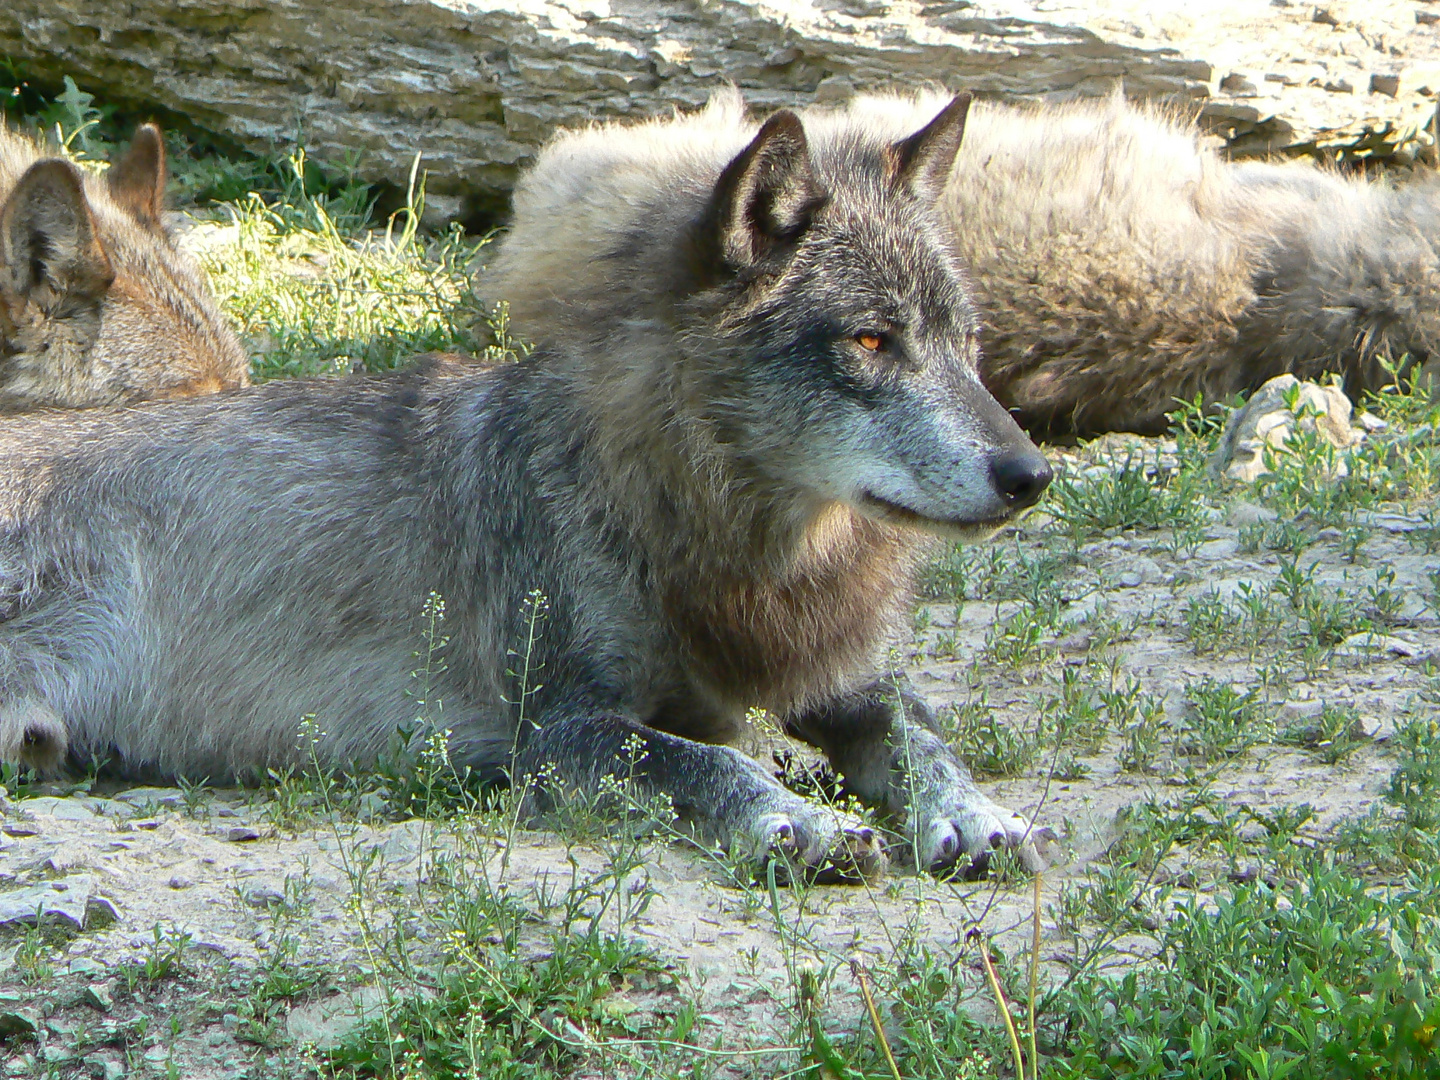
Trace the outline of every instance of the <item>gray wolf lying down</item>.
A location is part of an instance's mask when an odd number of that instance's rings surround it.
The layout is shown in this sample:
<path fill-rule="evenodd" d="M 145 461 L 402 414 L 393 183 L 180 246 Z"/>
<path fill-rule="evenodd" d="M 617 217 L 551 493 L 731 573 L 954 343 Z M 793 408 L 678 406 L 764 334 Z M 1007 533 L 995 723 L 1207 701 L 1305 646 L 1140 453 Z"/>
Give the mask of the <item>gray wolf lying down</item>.
<path fill-rule="evenodd" d="M 560 788 L 600 792 L 607 776 L 628 775 L 627 743 L 642 748 L 636 779 L 744 854 L 781 848 L 815 875 L 876 872 L 885 862 L 882 839 L 856 821 L 788 792 L 753 760 L 727 746 L 756 705 L 826 753 L 853 792 L 899 821 L 922 865 L 939 868 L 1025 840 L 1027 822 L 985 798 L 939 736 L 933 714 L 883 668 L 886 647 L 908 625 L 911 571 L 928 534 L 981 537 L 1036 500 L 1051 477 L 1046 461 L 977 379 L 977 315 L 933 204 L 959 144 L 968 100 L 956 99 L 926 126 L 895 141 L 811 132 L 790 112 L 717 143 L 637 147 L 591 134 L 555 144 L 542 156 L 573 155 L 587 172 L 571 174 L 602 255 L 555 338 L 522 363 L 458 371 L 437 360 L 389 378 L 280 382 L 204 400 L 19 420 L 0 428 L 0 752 L 41 767 L 101 755 L 132 773 L 222 780 L 294 761 L 299 718 L 315 714 L 327 763 L 363 768 L 409 718 L 418 612 L 431 589 L 446 601 L 447 666 L 436 687 L 454 761 L 495 779 L 553 771 Z M 537 589 L 550 604 L 531 662 L 544 673 L 520 720 L 512 651 L 524 641 L 524 600 Z"/>

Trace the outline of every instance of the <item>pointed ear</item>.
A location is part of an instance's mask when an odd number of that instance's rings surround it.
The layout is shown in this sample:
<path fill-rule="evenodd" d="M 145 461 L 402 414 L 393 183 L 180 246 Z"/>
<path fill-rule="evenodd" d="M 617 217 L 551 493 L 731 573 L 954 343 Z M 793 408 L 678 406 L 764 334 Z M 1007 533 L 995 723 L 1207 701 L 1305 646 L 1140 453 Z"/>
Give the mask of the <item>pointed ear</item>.
<path fill-rule="evenodd" d="M 967 92 L 958 95 L 925 127 L 915 134 L 892 145 L 889 150 L 896 185 L 906 186 L 919 197 L 934 201 L 943 190 L 961 144 L 972 96 Z"/>
<path fill-rule="evenodd" d="M 168 176 L 164 144 L 159 128 L 153 124 L 145 124 L 136 131 L 129 149 L 106 173 L 106 180 L 111 196 L 143 224 L 161 229 L 165 190 Z"/>
<path fill-rule="evenodd" d="M 743 269 L 761 262 L 775 247 L 795 240 L 808 228 L 813 215 L 826 199 L 814 176 L 807 140 L 799 117 L 793 111 L 781 110 L 768 119 L 749 146 L 729 164 L 719 178 L 711 200 L 708 227 L 723 261 L 733 269 Z"/>
<path fill-rule="evenodd" d="M 115 277 L 109 259 L 99 241 L 91 211 L 84 194 L 81 176 L 74 166 L 57 158 L 36 162 L 22 176 L 0 210 L 0 287 L 24 299 L 38 292 L 37 301 L 45 306 L 62 297 L 95 299 L 104 294 Z"/>

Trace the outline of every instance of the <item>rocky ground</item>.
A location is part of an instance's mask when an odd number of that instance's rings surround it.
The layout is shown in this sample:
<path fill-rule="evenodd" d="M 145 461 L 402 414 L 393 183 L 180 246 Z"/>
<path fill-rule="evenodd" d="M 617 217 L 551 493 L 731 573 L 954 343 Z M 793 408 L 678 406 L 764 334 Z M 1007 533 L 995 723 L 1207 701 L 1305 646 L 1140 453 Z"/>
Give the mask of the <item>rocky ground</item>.
<path fill-rule="evenodd" d="M 798 963 L 842 966 L 853 956 L 881 968 L 901 937 L 962 961 L 975 977 L 974 1012 L 992 1016 L 967 932 L 977 926 L 1011 952 L 1029 935 L 1030 886 L 1014 868 L 977 883 L 931 881 L 898 867 L 882 885 L 770 892 L 740 883 L 721 858 L 660 829 L 620 852 L 613 831 L 524 832 L 493 813 L 441 822 L 334 819 L 316 809 L 314 791 L 283 783 L 264 790 L 20 786 L 0 803 L 0 1031 L 11 1037 L 0 1065 L 8 1076 L 302 1076 L 320 1053 L 401 994 L 385 945 L 394 926 L 410 926 L 418 957 L 441 947 L 433 912 L 449 866 L 552 915 L 567 889 L 591 896 L 645 896 L 625 926 L 662 961 L 660 981 L 623 987 L 615 1000 L 651 1019 L 696 1004 L 709 1039 L 732 1051 L 785 1045 Z M 1232 485 L 1203 498 L 1187 524 L 1097 528 L 1083 539 L 1061 499 L 985 546 L 943 553 L 932 568 L 910 637 L 894 654 L 997 798 L 1057 832 L 1042 883 L 1043 959 L 1060 971 L 1101 927 L 1075 903 L 1114 847 L 1144 828 L 1145 807 L 1182 804 L 1235 827 L 1227 843 L 1171 847 L 1156 871 L 1172 905 L 1256 876 L 1256 845 L 1323 846 L 1378 805 L 1395 764 L 1395 726 L 1437 711 L 1440 597 L 1433 512 L 1384 505 L 1358 511 L 1344 528 L 1319 526 L 1305 510 L 1284 517 Z M 1174 442 L 1109 439 L 1080 451 L 1055 450 L 1068 475 L 1090 483 L 1092 504 L 1114 495 L 1113 476 L 1152 475 L 1177 457 Z M 842 1026 L 863 1020 L 852 986 L 833 1010 Z M 1122 969 L 1147 955 L 1140 940 L 1105 961 Z M 757 753 L 786 749 L 757 730 Z"/>

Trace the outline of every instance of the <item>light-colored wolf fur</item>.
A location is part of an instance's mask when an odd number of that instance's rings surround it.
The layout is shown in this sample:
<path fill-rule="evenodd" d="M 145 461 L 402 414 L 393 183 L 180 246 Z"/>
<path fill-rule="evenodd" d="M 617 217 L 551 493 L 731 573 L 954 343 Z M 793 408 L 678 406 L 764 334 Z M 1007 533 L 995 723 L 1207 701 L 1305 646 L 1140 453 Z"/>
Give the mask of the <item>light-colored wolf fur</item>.
<path fill-rule="evenodd" d="M 0 124 L 0 412 L 115 405 L 153 398 L 189 396 L 248 384 L 248 358 L 217 306 L 198 266 L 176 243 L 162 221 L 166 169 L 163 141 L 153 124 L 140 128 L 130 149 L 103 177 L 85 173 Z"/>
<path fill-rule="evenodd" d="M 987 385 L 1034 435 L 1089 435 L 1109 430 L 1161 433 L 1177 398 L 1221 401 L 1287 371 L 1305 379 L 1339 371 L 1353 394 L 1389 382 L 1381 358 L 1420 364 L 1440 354 L 1440 183 L 1432 178 L 1404 185 L 1348 177 L 1307 163 L 1229 163 L 1203 142 L 1195 125 L 1160 110 L 1130 104 L 1118 95 L 1106 101 L 1022 108 L 977 103 L 942 203 L 967 263 L 985 323 L 983 369 Z M 913 129 L 945 105 L 944 95 L 864 96 L 814 122 L 873 129 L 878 136 Z"/>
<path fill-rule="evenodd" d="M 1307 379 L 1339 371 L 1352 394 L 1389 381 L 1381 358 L 1420 364 L 1440 355 L 1440 183 L 1430 178 L 1403 186 L 1351 178 L 1305 163 L 1229 163 L 1205 145 L 1193 124 L 1116 97 L 1105 101 L 1020 108 L 977 102 L 941 202 L 984 322 L 981 369 L 987 386 L 1034 436 L 1087 436 L 1110 430 L 1160 433 L 1177 399 L 1222 401 L 1287 371 Z M 595 169 L 621 168 L 587 143 L 562 141 L 517 190 L 515 222 L 490 286 L 495 298 L 509 298 L 520 335 L 578 302 L 603 247 L 604 229 L 572 227 L 605 220 L 614 208 L 596 204 L 589 179 Z M 897 138 L 930 120 L 950 99 L 943 94 L 861 96 L 844 106 L 811 109 L 805 123 L 829 136 Z M 705 112 L 634 125 L 610 137 L 642 142 L 676 158 L 703 152 L 707 142 L 726 138 L 709 117 L 743 108 L 737 94 L 725 90 Z"/>
<path fill-rule="evenodd" d="M 445 597 L 446 666 L 432 689 L 455 763 L 494 777 L 554 769 L 558 784 L 601 793 L 606 778 L 631 777 L 745 852 L 784 848 L 818 874 L 837 860 L 866 872 L 884 861 L 874 832 L 786 790 L 756 762 L 726 745 L 744 731 L 747 707 L 761 706 L 826 752 L 853 791 L 901 821 L 922 865 L 940 867 L 1025 838 L 1028 823 L 986 799 L 940 738 L 934 715 L 885 668 L 886 647 L 908 626 L 910 573 L 930 531 L 962 536 L 989 531 L 1038 498 L 1050 476 L 1045 460 L 980 383 L 975 369 L 977 320 L 933 202 L 958 145 L 968 100 L 957 99 L 930 124 L 898 141 L 809 135 L 794 113 L 779 113 L 758 130 L 736 110 L 712 109 L 693 141 L 602 129 L 557 140 L 522 187 L 544 213 L 551 177 L 566 177 L 572 211 L 549 243 L 588 255 L 583 273 L 550 283 L 551 320 L 527 361 L 467 372 L 441 361 L 387 378 L 276 382 L 242 393 L 0 425 L 0 748 L 37 764 L 97 754 L 132 772 L 218 779 L 296 761 L 299 718 L 317 716 L 324 762 L 371 762 L 409 719 L 418 612 L 430 589 Z M 549 603 L 526 667 L 539 674 L 526 694 L 515 680 L 531 589 Z"/>

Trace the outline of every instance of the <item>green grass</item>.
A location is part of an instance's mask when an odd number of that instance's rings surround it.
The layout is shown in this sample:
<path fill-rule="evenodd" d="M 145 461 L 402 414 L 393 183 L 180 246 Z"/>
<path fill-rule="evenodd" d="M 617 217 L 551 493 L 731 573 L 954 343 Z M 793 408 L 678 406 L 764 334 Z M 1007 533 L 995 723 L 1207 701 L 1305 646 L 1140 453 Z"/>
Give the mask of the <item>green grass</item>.
<path fill-rule="evenodd" d="M 1437 1065 L 1433 1044 L 1440 1025 L 1440 944 L 1434 932 L 1440 909 L 1440 872 L 1419 875 L 1388 896 L 1376 896 L 1347 869 L 1316 859 L 1302 884 L 1276 889 L 1260 884 L 1225 890 L 1209 903 L 1199 898 L 1177 905 L 1153 939 L 1155 963 L 1117 979 L 1085 973 L 1054 996 L 1052 1038 L 1066 1049 L 1051 1074 L 1060 1077 L 1164 1077 L 1168 1078 L 1433 1076 Z"/>
<path fill-rule="evenodd" d="M 1052 484 L 1048 494 L 1048 502 L 1057 520 L 1065 526 L 1078 543 L 1112 531 L 1184 526 L 1194 522 L 1198 509 L 1191 487 L 1153 463 L 1148 463 L 1143 456 L 1127 458 L 1117 469 L 1108 469 L 1098 476 L 1081 478 L 1060 477 Z"/>
<path fill-rule="evenodd" d="M 232 317 L 251 350 L 253 375 L 259 380 L 285 376 L 391 370 L 428 351 L 480 352 L 490 342 L 476 337 L 474 328 L 487 320 L 471 286 L 484 241 L 473 241 L 456 229 L 439 238 L 426 238 L 417 231 L 419 196 L 382 230 L 345 229 L 330 198 L 303 194 L 304 157 L 297 153 L 290 161 L 298 179 L 291 201 L 269 201 L 255 193 L 224 207 L 228 221 L 198 227 L 221 240 L 203 249 L 202 262 L 227 313 Z M 495 327 L 503 340 L 504 323 Z"/>

